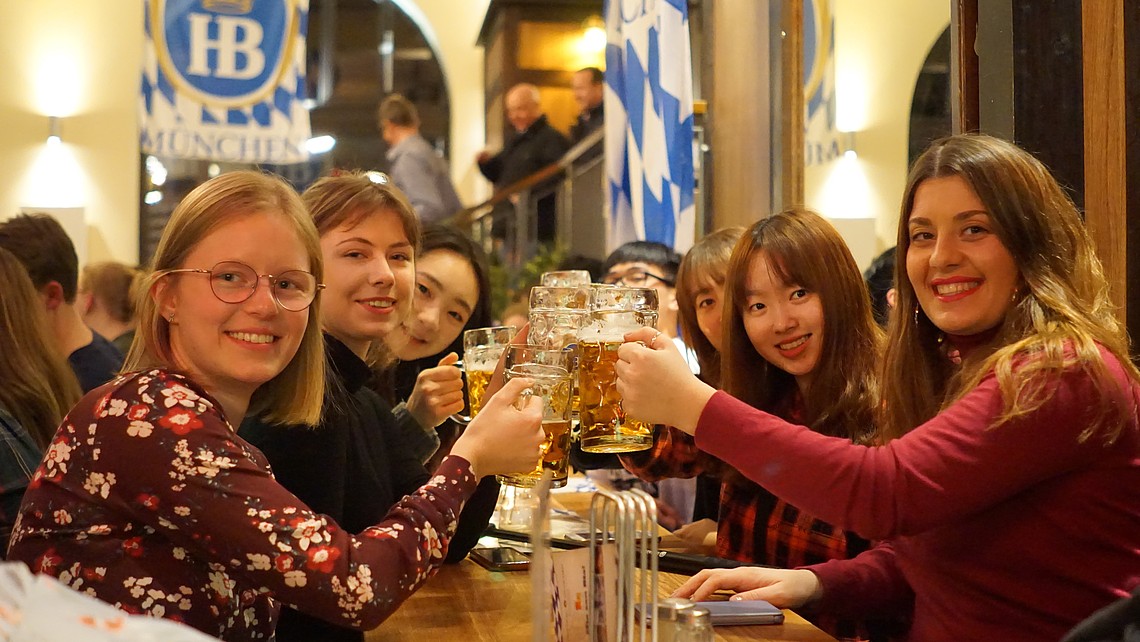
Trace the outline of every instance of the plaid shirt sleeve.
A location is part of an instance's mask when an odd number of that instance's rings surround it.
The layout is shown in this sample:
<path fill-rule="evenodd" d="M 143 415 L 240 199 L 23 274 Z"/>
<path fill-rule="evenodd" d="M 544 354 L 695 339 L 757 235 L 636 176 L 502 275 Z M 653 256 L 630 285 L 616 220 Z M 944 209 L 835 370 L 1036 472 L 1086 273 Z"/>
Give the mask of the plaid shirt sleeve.
<path fill-rule="evenodd" d="M 693 437 L 671 427 L 658 425 L 653 446 L 647 450 L 619 455 L 619 459 L 626 470 L 647 481 L 655 481 L 667 478 L 690 478 L 702 473 L 718 474 L 719 470 L 718 461 L 697 448 Z"/>

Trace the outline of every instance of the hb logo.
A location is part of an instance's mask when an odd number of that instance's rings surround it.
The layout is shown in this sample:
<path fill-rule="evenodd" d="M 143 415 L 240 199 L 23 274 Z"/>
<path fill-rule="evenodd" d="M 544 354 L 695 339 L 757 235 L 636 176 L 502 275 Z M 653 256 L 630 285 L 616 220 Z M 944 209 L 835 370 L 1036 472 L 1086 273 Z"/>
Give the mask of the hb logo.
<path fill-rule="evenodd" d="M 292 61 L 298 26 L 298 11 L 294 0 L 149 0 L 150 29 L 161 68 L 178 90 L 207 105 L 215 107 L 245 107 L 267 99 Z"/>

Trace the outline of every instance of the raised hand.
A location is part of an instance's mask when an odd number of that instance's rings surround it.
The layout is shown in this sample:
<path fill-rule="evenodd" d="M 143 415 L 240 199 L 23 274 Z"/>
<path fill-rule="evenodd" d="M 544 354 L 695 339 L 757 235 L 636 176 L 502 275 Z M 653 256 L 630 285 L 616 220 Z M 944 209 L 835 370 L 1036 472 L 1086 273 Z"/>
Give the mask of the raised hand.
<path fill-rule="evenodd" d="M 488 399 L 478 415 L 466 429 L 451 450 L 451 454 L 461 456 L 471 463 L 472 470 L 476 477 L 491 475 L 527 472 L 534 469 L 545 436 L 541 426 L 543 415 L 543 403 L 540 397 L 520 394 L 532 384 L 530 379 L 516 378 L 507 382 L 502 389 Z"/>
<path fill-rule="evenodd" d="M 461 370 L 453 365 L 458 361 L 458 354 L 451 352 L 441 359 L 437 366 L 420 372 L 406 405 L 409 412 L 424 429 L 436 427 L 452 414 L 461 412 L 464 406 L 463 385 Z"/>
<path fill-rule="evenodd" d="M 643 328 L 625 335 L 625 343 L 618 349 L 618 359 L 614 367 L 617 378 L 617 390 L 622 396 L 622 405 L 629 415 L 650 423 L 673 426 L 689 434 L 694 432 L 702 410 L 715 390 L 702 382 L 693 374 L 673 342 L 665 335 L 651 328 Z"/>

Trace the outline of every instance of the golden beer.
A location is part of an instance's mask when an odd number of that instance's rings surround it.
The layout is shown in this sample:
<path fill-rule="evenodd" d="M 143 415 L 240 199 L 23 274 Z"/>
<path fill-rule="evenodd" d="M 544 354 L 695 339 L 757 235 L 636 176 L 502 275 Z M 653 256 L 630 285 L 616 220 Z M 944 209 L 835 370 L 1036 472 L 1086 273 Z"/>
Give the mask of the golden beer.
<path fill-rule="evenodd" d="M 494 370 L 477 369 L 477 370 L 466 370 L 468 400 L 470 408 L 470 415 L 472 419 L 476 416 L 481 409 L 484 403 L 484 396 Z"/>
<path fill-rule="evenodd" d="M 580 441 L 582 449 L 587 452 L 604 453 L 632 452 L 651 448 L 653 441 L 652 424 L 628 417 L 622 407 L 621 396 L 617 390 L 614 364 L 617 360 L 617 351 L 623 342 L 616 340 L 599 342 L 583 342 L 579 344 Z"/>
<path fill-rule="evenodd" d="M 561 487 L 566 484 L 568 476 L 568 467 L 571 439 L 571 422 L 566 420 L 543 421 L 542 425 L 545 435 L 545 440 L 542 446 L 540 460 L 533 471 L 523 474 L 504 475 L 500 478 L 503 483 L 524 487 L 531 487 L 537 484 L 545 470 L 551 470 L 553 479 L 552 487 Z"/>

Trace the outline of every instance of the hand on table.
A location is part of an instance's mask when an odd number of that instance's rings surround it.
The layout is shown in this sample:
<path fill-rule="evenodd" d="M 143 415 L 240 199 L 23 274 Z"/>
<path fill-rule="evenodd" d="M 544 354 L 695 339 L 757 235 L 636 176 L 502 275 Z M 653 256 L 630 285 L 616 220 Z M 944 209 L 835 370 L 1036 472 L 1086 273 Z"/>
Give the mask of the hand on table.
<path fill-rule="evenodd" d="M 700 571 L 674 592 L 672 596 L 688 598 L 694 601 L 705 601 L 715 592 L 721 590 L 736 591 L 730 600 L 765 600 L 780 608 L 798 608 L 811 601 L 816 600 L 822 595 L 822 587 L 816 575 L 810 571 L 801 569 L 796 570 L 750 567 L 742 567 L 733 569 L 707 569 Z"/>
<path fill-rule="evenodd" d="M 705 518 L 685 525 L 672 532 L 675 537 L 697 548 L 714 550 L 716 545 L 717 529 L 717 523 L 713 520 Z"/>

